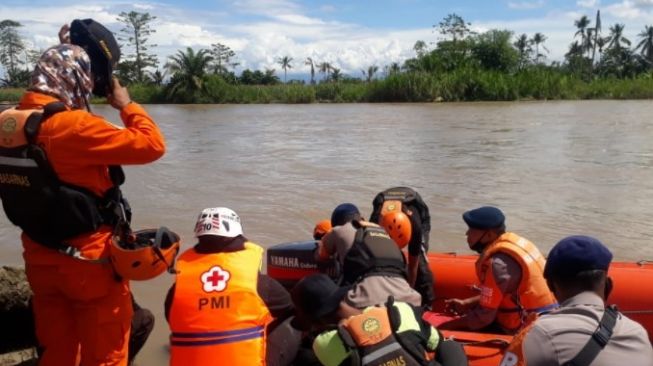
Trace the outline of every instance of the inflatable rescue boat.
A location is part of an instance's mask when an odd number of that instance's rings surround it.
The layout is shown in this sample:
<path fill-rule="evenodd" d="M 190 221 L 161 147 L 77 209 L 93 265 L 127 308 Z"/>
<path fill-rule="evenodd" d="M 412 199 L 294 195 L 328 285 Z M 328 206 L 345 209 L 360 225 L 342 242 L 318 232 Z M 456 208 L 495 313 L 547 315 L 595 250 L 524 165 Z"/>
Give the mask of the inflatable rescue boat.
<path fill-rule="evenodd" d="M 614 289 L 609 299 L 610 304 L 616 304 L 621 312 L 644 326 L 648 332 L 649 338 L 653 340 L 653 275 L 653 261 L 640 261 L 638 262 L 612 262 L 609 274 L 614 280 Z M 433 312 L 444 312 L 444 300 L 452 298 L 465 298 L 477 295 L 478 283 L 475 273 L 475 262 L 478 255 L 462 255 L 454 253 L 428 253 L 430 268 L 434 276 L 434 289 L 436 298 L 433 304 Z M 290 288 L 303 277 L 316 272 L 326 273 L 334 279 L 337 275 L 337 269 L 333 263 L 317 263 L 312 255 L 317 243 L 313 240 L 274 245 L 267 250 L 267 274 L 281 282 L 286 288 Z M 461 342 L 472 366 L 496 366 L 500 363 L 504 350 L 513 338 L 509 335 L 487 333 L 443 330 L 443 335 Z M 426 313 L 423 319 L 430 321 L 436 318 L 435 313 Z"/>

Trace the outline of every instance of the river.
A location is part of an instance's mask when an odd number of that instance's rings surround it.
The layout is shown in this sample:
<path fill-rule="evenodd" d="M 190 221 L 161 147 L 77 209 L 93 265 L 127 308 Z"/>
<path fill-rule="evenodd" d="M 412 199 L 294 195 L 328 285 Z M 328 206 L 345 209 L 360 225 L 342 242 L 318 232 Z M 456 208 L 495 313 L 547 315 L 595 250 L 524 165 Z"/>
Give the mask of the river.
<path fill-rule="evenodd" d="M 234 209 L 241 217 L 246 237 L 265 246 L 309 238 L 315 221 L 329 217 L 332 209 L 341 202 L 353 202 L 369 217 L 374 194 L 391 186 L 406 185 L 418 190 L 429 206 L 432 218 L 431 250 L 467 252 L 461 215 L 467 209 L 493 204 L 505 211 L 507 228 L 529 238 L 546 253 L 560 238 L 572 234 L 594 235 L 608 245 L 620 260 L 653 259 L 653 138 L 652 101 L 568 101 L 558 102 L 404 104 L 224 105 L 155 105 L 146 107 L 164 131 L 168 149 L 164 158 L 148 166 L 126 167 L 127 182 L 123 188 L 133 208 L 135 229 L 165 225 L 183 236 L 183 249 L 194 244 L 192 232 L 196 216 L 204 207 L 225 206 Z M 166 364 L 167 325 L 163 317 L 163 298 L 173 278 L 165 275 L 150 282 L 132 284 L 138 301 L 157 315 L 156 329 L 136 362 L 141 365 Z M 19 233 L 3 215 L 0 219 L 0 256 L 4 265 L 22 265 Z M 118 122 L 118 114 L 108 106 L 96 106 L 94 111 Z"/>

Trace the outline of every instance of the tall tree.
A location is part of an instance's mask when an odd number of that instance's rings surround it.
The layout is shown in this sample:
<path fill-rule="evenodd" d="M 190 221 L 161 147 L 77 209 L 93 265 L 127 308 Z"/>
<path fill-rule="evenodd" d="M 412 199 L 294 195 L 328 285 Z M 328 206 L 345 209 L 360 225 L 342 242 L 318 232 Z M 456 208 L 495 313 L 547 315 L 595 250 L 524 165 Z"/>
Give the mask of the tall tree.
<path fill-rule="evenodd" d="M 443 40 L 437 42 L 437 47 L 434 52 L 430 53 L 433 57 L 425 57 L 421 58 L 422 68 L 427 71 L 439 71 L 446 72 L 451 71 L 464 65 L 469 61 L 469 54 L 471 50 L 469 36 L 474 34 L 470 28 L 471 24 L 467 22 L 459 15 L 453 13 L 447 15 L 444 19 L 434 26 L 440 34 L 444 36 Z M 436 58 L 438 60 L 434 66 L 433 62 Z"/>
<path fill-rule="evenodd" d="M 234 59 L 236 55 L 234 51 L 227 46 L 221 43 L 211 44 L 211 50 L 210 52 L 213 59 L 213 73 L 224 75 L 229 71 L 229 67 L 235 68 L 239 63 L 235 62 Z"/>
<path fill-rule="evenodd" d="M 196 52 L 191 48 L 187 47 L 186 51 L 179 50 L 176 55 L 170 56 L 169 60 L 166 64 L 166 68 L 172 75 L 169 85 L 168 84 L 170 96 L 180 96 L 183 98 L 191 98 L 197 94 L 206 92 L 205 82 L 208 69 L 212 60 L 209 50 L 201 49 Z"/>
<path fill-rule="evenodd" d="M 391 75 L 395 75 L 400 73 L 401 72 L 401 68 L 398 62 L 393 62 L 389 65 L 388 70 L 388 74 Z"/>
<path fill-rule="evenodd" d="M 21 55 L 26 48 L 24 43 L 17 29 L 22 26 L 19 22 L 7 19 L 7 20 L 0 21 L 0 63 L 4 66 L 9 82 L 16 77 L 18 68 L 25 62 L 21 59 Z"/>
<path fill-rule="evenodd" d="M 362 73 L 368 83 L 373 79 L 375 75 L 378 71 L 378 66 L 374 65 L 367 67 L 367 70 L 361 70 Z"/>
<path fill-rule="evenodd" d="M 323 62 L 318 65 L 318 69 L 320 73 L 324 73 L 322 74 L 324 75 L 323 80 L 327 80 L 332 69 L 332 67 L 330 63 L 328 62 Z"/>
<path fill-rule="evenodd" d="M 338 82 L 344 77 L 344 75 L 339 68 L 332 67 L 331 70 L 330 80 L 337 83 Z"/>
<path fill-rule="evenodd" d="M 446 16 L 437 26 L 435 24 L 433 27 L 437 27 L 440 34 L 444 35 L 446 37 L 450 37 L 454 44 L 458 41 L 464 38 L 471 33 L 470 27 L 471 23 L 465 22 L 463 18 L 455 13 L 451 13 Z"/>
<path fill-rule="evenodd" d="M 310 66 L 311 84 L 314 85 L 315 83 L 315 77 L 314 79 L 315 73 L 315 64 L 312 58 L 308 56 L 304 62 L 305 65 Z"/>
<path fill-rule="evenodd" d="M 583 15 L 582 17 L 574 22 L 574 24 L 578 29 L 573 37 L 580 36 L 581 41 L 580 42 L 581 47 L 583 47 L 584 51 L 589 52 L 589 48 L 591 44 L 591 40 L 588 27 L 591 22 L 587 16 Z"/>
<path fill-rule="evenodd" d="M 534 44 L 536 48 L 535 63 L 539 63 L 540 58 L 545 56 L 542 53 L 541 55 L 539 51 L 540 45 L 541 45 L 544 50 L 548 53 L 550 51 L 542 44 L 546 41 L 547 37 L 543 34 L 538 32 L 539 33 L 535 33 L 531 40 L 532 43 Z"/>
<path fill-rule="evenodd" d="M 533 51 L 531 46 L 532 44 L 531 40 L 528 38 L 527 34 L 521 34 L 513 44 L 516 49 L 517 49 L 519 57 L 518 68 L 520 69 L 524 68 L 530 59 L 531 55 Z"/>
<path fill-rule="evenodd" d="M 644 30 L 637 35 L 642 40 L 636 45 L 636 50 L 640 50 L 640 53 L 647 62 L 649 67 L 653 67 L 653 26 L 645 26 Z"/>
<path fill-rule="evenodd" d="M 413 47 L 418 57 L 422 57 L 425 55 L 427 48 L 427 47 L 426 43 L 422 40 L 417 40 Z"/>
<path fill-rule="evenodd" d="M 150 78 L 153 84 L 159 86 L 163 84 L 165 77 L 167 73 L 164 69 L 163 73 L 162 71 L 158 69 L 155 71 L 150 73 Z"/>
<path fill-rule="evenodd" d="M 289 56 L 285 56 L 278 58 L 276 62 L 279 64 L 284 71 L 284 83 L 287 83 L 287 69 L 291 69 L 292 68 L 292 64 L 291 63 L 293 60 L 293 58 Z"/>
<path fill-rule="evenodd" d="M 625 24 L 617 23 L 610 27 L 610 32 L 608 44 L 608 48 L 620 51 L 624 48 L 624 45 L 630 46 L 632 42 L 623 35 Z"/>
<path fill-rule="evenodd" d="M 122 11 L 116 19 L 125 25 L 121 30 L 122 36 L 119 36 L 119 40 L 125 42 L 130 46 L 133 47 L 134 53 L 128 55 L 128 60 L 133 60 L 134 71 L 137 81 L 142 83 L 146 81 L 146 76 L 145 69 L 149 67 L 153 68 L 157 66 L 158 62 L 157 58 L 154 54 L 148 53 L 150 47 L 156 47 L 156 44 L 148 45 L 149 36 L 157 30 L 150 27 L 151 22 L 155 20 L 157 16 L 153 16 L 148 13 L 143 13 L 132 11 L 128 13 Z"/>
<path fill-rule="evenodd" d="M 277 84 L 279 83 L 279 79 L 276 75 L 275 73 L 275 69 L 266 69 L 261 81 L 263 85 L 272 85 Z"/>

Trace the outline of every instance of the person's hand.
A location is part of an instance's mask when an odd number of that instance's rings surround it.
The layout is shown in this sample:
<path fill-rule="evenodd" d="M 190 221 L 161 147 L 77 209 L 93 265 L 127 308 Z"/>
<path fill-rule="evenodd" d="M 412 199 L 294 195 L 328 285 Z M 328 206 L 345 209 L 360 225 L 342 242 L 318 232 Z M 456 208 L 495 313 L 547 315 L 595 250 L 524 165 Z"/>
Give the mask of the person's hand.
<path fill-rule="evenodd" d="M 62 44 L 70 43 L 70 35 L 69 30 L 70 32 L 70 27 L 68 24 L 64 24 L 60 29 L 58 35 L 59 39 Z"/>
<path fill-rule="evenodd" d="M 114 109 L 121 110 L 126 106 L 132 102 L 129 94 L 127 88 L 121 85 L 120 84 L 117 78 L 114 77 L 112 80 L 112 88 L 111 92 L 107 96 L 107 100 Z"/>
<path fill-rule="evenodd" d="M 453 299 L 445 300 L 445 312 L 457 315 L 460 315 L 466 313 L 468 309 L 470 304 L 465 300 L 455 298 L 457 299 Z"/>

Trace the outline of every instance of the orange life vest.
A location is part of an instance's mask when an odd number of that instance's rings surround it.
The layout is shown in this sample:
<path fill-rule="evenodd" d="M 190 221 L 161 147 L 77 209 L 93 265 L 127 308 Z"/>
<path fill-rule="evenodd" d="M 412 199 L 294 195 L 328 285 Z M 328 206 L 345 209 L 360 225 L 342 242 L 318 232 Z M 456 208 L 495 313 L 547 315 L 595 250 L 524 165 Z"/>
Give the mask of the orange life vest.
<path fill-rule="evenodd" d="M 508 347 L 505 351 L 504 355 L 501 362 L 499 366 L 526 366 L 527 364 L 523 352 L 523 343 L 528 332 L 532 327 L 532 322 L 531 324 L 523 328 L 516 334 Z"/>
<path fill-rule="evenodd" d="M 0 113 L 0 195 L 5 213 L 11 222 L 19 227 L 33 240 L 47 247 L 77 258 L 83 258 L 68 243 L 69 239 L 95 232 L 103 225 L 115 226 L 120 220 L 129 221 L 128 206 L 122 197 L 119 187 L 124 182 L 124 173 L 119 166 L 108 167 L 109 173 L 114 183 L 114 188 L 108 190 L 101 196 L 95 194 L 85 187 L 75 186 L 60 179 L 54 168 L 43 144 L 39 142 L 39 131 L 47 128 L 57 113 L 68 111 L 62 102 L 52 102 L 39 109 L 22 109 L 10 108 Z"/>
<path fill-rule="evenodd" d="M 392 324 L 401 320 L 393 321 L 390 317 L 388 307 L 375 307 L 367 309 L 364 313 L 346 319 L 339 325 L 338 334 L 346 348 L 351 352 L 351 357 L 356 360 L 353 364 L 364 366 L 378 366 L 393 365 L 416 366 L 426 364 L 430 358 L 423 349 L 414 344 L 415 338 L 402 340 L 403 335 L 397 332 L 398 324 Z M 406 345 L 413 347 L 412 352 L 407 349 Z"/>
<path fill-rule="evenodd" d="M 246 241 L 244 250 L 223 253 L 199 254 L 193 249 L 188 250 L 179 257 L 177 264 L 178 271 L 169 322 L 171 330 L 171 366 L 220 365 L 265 365 L 265 353 L 266 327 L 271 320 L 271 314 L 257 292 L 257 281 L 263 253 L 263 249 L 255 244 Z"/>
<path fill-rule="evenodd" d="M 522 277 L 516 293 L 504 295 L 498 310 L 496 320 L 499 325 L 508 331 L 514 332 L 523 326 L 525 318 L 531 313 L 542 313 L 553 309 L 558 306 L 555 298 L 549 289 L 543 276 L 543 270 L 545 263 L 544 257 L 533 243 L 513 233 L 508 232 L 502 235 L 485 249 L 476 263 L 476 272 L 483 285 L 481 296 L 481 306 L 484 302 L 484 296 L 491 297 L 494 291 L 501 291 L 497 288 L 488 287 L 487 283 L 494 283 L 494 281 L 488 281 L 484 278 L 487 272 L 488 267 L 491 266 L 490 259 L 493 255 L 500 252 L 508 255 L 519 263 L 522 271 Z"/>

